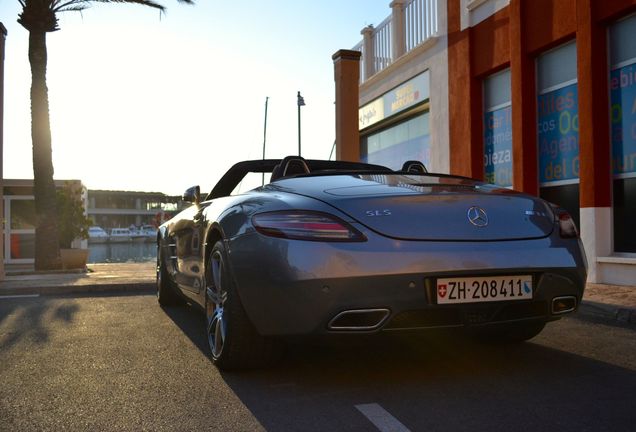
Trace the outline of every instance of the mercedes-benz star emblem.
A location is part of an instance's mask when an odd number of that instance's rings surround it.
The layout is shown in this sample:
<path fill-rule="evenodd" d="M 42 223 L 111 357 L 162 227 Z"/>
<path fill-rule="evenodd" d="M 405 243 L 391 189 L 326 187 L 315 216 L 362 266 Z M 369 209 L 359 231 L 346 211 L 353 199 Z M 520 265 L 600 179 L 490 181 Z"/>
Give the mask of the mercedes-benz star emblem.
<path fill-rule="evenodd" d="M 468 209 L 467 215 L 469 222 L 473 225 L 479 227 L 484 227 L 488 225 L 488 217 L 486 213 L 482 208 L 475 206 Z"/>

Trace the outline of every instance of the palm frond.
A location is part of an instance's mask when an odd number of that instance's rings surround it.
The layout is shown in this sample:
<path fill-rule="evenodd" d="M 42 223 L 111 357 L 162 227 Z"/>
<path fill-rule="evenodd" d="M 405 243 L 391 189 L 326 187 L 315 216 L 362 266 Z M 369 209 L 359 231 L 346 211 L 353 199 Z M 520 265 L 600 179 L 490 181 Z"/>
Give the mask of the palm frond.
<path fill-rule="evenodd" d="M 89 1 L 83 0 L 54 0 L 52 4 L 52 10 L 56 12 L 62 11 L 66 10 L 67 7 L 76 5 L 83 8 L 87 8 L 90 7 Z"/>
<path fill-rule="evenodd" d="M 122 3 L 133 4 L 138 4 L 144 6 L 151 7 L 157 9 L 161 11 L 165 11 L 165 6 L 162 5 L 154 1 L 150 0 L 83 0 L 92 3 L 117 3 L 124 4 Z M 185 0 L 188 1 L 190 0 Z"/>
<path fill-rule="evenodd" d="M 81 12 L 87 9 L 96 3 L 108 4 L 108 3 L 131 4 L 136 4 L 157 9 L 163 14 L 167 8 L 160 3 L 154 0 L 17 0 L 22 7 L 22 11 L 19 15 L 18 22 L 28 29 L 49 32 L 58 30 L 58 20 L 56 14 L 63 12 Z M 176 0 L 180 3 L 189 4 L 194 4 L 196 0 Z"/>
<path fill-rule="evenodd" d="M 89 8 L 91 6 L 85 5 L 87 6 L 74 5 L 76 6 L 70 6 L 60 9 L 55 10 L 56 14 L 58 12 L 81 12 Z"/>
<path fill-rule="evenodd" d="M 131 4 L 136 4 L 154 8 L 164 12 L 166 8 L 161 4 L 152 0 L 53 0 L 52 5 L 52 10 L 56 12 L 61 12 L 87 9 L 94 3 L 101 3 L 106 4 L 110 3 Z M 176 0 L 180 3 L 193 5 L 195 0 Z M 79 6 L 79 8 L 75 7 L 68 7 L 71 6 Z M 21 2 L 22 0 L 17 0 Z"/>

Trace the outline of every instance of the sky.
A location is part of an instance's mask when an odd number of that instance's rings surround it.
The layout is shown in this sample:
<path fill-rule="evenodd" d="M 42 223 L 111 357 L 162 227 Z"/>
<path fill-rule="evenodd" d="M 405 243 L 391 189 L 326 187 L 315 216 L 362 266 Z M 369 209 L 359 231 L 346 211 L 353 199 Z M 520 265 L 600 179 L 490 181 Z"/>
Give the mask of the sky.
<path fill-rule="evenodd" d="M 234 1 L 200 0 L 192 7 L 173 0 L 159 0 L 167 9 L 166 14 L 138 5 L 98 4 L 85 11 L 59 14 L 60 31 L 47 34 L 48 60 L 47 70 L 55 179 L 80 179 L 88 189 L 153 191 L 176 195 L 196 184 L 208 192 L 224 172 L 237 161 L 262 158 L 265 99 L 269 96 L 266 147 L 266 158 L 278 158 L 297 153 L 298 142 L 296 93 L 300 91 L 306 103 L 301 109 L 302 155 L 307 158 L 328 159 L 335 139 L 333 52 L 350 48 L 363 39 L 360 32 L 367 24 L 377 25 L 390 14 L 389 0 L 250 0 Z M 28 58 L 28 32 L 16 22 L 20 7 L 18 0 L 0 0 L 0 20 L 6 28 L 3 175 L 6 179 L 33 178 L 29 96 L 31 80 Z"/>

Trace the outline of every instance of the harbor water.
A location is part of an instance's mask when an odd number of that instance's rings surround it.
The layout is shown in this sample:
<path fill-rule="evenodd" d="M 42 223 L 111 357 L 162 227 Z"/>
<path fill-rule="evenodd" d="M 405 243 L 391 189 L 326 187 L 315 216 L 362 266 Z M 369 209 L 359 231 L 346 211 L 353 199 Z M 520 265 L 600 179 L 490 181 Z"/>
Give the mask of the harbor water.
<path fill-rule="evenodd" d="M 121 243 L 113 243 L 89 244 L 89 252 L 88 263 L 112 263 L 135 262 L 147 262 L 156 260 L 156 244 L 153 242 L 123 242 Z"/>

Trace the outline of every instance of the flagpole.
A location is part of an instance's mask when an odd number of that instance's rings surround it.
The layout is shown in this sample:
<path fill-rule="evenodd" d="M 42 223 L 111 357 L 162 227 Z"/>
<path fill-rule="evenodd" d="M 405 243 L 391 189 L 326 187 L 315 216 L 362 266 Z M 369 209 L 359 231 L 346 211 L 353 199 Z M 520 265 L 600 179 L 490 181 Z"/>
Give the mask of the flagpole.
<path fill-rule="evenodd" d="M 298 155 L 301 156 L 301 106 L 305 105 L 304 99 L 301 95 L 299 90 L 297 93 L 297 97 L 298 119 Z"/>
<path fill-rule="evenodd" d="M 264 126 L 263 135 L 263 150 L 262 157 L 263 161 L 265 159 L 266 143 L 266 136 L 267 122 L 268 102 L 269 97 L 266 97 L 265 106 Z M 262 176 L 262 187 L 264 184 L 264 175 L 265 173 L 263 171 Z"/>

